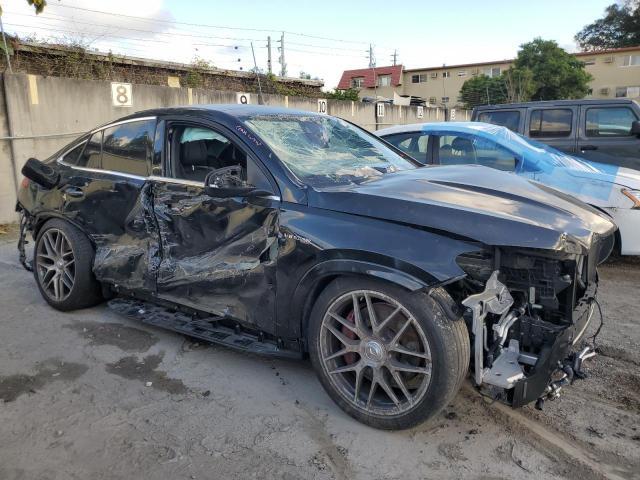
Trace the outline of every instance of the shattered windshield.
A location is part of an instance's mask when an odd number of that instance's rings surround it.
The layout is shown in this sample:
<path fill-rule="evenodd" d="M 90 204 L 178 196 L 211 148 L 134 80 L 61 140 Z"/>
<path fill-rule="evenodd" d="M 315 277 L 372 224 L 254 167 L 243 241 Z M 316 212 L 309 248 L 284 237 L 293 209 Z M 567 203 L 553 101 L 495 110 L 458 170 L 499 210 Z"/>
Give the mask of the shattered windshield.
<path fill-rule="evenodd" d="M 403 158 L 372 136 L 338 118 L 318 115 L 256 115 L 245 118 L 245 123 L 264 140 L 286 166 L 301 180 L 313 186 L 329 186 L 333 184 L 356 183 L 397 171 L 416 168 L 414 164 Z"/>

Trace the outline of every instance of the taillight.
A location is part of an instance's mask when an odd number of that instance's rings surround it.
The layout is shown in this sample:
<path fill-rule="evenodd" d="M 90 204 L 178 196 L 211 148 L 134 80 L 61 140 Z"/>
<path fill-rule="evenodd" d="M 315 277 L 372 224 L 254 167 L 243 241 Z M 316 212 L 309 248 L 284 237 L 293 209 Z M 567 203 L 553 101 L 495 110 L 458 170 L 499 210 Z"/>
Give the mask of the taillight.
<path fill-rule="evenodd" d="M 25 177 L 24 176 L 21 182 L 21 188 L 26 189 L 29 187 L 29 183 L 30 183 L 29 179 Z"/>

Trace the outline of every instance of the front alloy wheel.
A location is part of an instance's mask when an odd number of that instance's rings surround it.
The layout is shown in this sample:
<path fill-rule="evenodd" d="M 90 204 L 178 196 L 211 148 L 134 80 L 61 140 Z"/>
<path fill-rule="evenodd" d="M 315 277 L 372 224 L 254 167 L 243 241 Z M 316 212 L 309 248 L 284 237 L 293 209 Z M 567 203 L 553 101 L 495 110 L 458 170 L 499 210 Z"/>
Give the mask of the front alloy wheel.
<path fill-rule="evenodd" d="M 468 332 L 451 297 L 442 289 L 411 292 L 401 287 L 372 278 L 340 277 L 331 282 L 316 299 L 309 320 L 308 336 L 310 357 L 323 387 L 335 402 L 349 415 L 370 426 L 383 429 L 400 429 L 412 427 L 436 415 L 450 402 L 457 391 L 468 369 L 470 352 Z"/>
<path fill-rule="evenodd" d="M 320 352 L 324 368 L 337 391 L 356 408 L 379 415 L 396 415 L 408 410 L 425 395 L 431 376 L 431 359 L 428 341 L 423 331 L 411 313 L 396 300 L 380 292 L 369 290 L 357 290 L 343 295 L 334 301 L 327 310 L 323 320 L 320 335 Z"/>

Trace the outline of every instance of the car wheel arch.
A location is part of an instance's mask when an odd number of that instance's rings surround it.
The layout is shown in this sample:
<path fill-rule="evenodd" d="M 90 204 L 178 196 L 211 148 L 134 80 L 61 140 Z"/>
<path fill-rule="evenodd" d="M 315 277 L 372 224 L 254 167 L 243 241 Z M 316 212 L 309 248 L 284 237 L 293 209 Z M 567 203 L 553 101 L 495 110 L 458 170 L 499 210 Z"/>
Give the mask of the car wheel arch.
<path fill-rule="evenodd" d="M 302 277 L 293 293 L 290 312 L 292 317 L 300 320 L 299 330 L 302 338 L 306 340 L 309 317 L 316 300 L 324 289 L 338 277 L 352 277 L 371 278 L 399 286 L 408 291 L 417 291 L 425 289 L 439 282 L 433 276 L 427 279 L 421 279 L 401 270 L 375 262 L 349 259 L 330 259 L 316 264 L 307 270 Z"/>
<path fill-rule="evenodd" d="M 37 237 L 41 229 L 49 220 L 56 219 L 66 222 L 70 224 L 79 229 L 89 240 L 95 246 L 94 242 L 90 235 L 88 235 L 84 228 L 79 224 L 68 217 L 60 214 L 56 212 L 45 212 L 34 215 L 33 227 L 31 233 L 34 239 Z"/>

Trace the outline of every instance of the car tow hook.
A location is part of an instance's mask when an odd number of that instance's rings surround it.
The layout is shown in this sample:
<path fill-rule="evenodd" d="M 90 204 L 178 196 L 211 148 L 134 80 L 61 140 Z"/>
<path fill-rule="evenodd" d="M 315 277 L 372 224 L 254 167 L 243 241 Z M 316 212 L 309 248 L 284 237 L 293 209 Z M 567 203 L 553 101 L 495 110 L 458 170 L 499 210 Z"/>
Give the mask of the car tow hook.
<path fill-rule="evenodd" d="M 577 379 L 584 379 L 588 376 L 582 367 L 584 361 L 595 356 L 596 352 L 592 347 L 586 346 L 579 352 L 573 353 L 567 358 L 563 364 L 558 366 L 558 371 L 562 372 L 560 378 L 549 383 L 543 395 L 536 400 L 535 407 L 538 410 L 542 410 L 546 400 L 554 400 L 560 397 L 562 387 L 572 384 Z"/>

